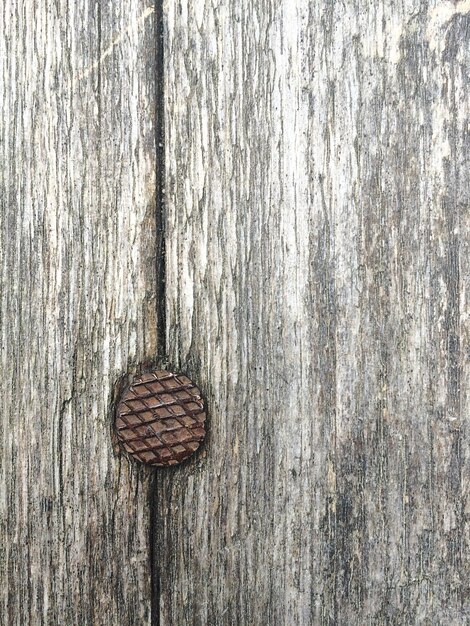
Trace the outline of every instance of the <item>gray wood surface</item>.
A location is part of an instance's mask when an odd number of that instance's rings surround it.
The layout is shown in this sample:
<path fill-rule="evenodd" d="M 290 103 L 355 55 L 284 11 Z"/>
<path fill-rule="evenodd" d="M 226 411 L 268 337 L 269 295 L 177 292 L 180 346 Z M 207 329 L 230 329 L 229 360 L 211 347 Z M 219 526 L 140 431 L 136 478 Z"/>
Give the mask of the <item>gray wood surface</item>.
<path fill-rule="evenodd" d="M 165 1 L 166 203 L 167 337 L 170 361 L 194 377 L 208 396 L 211 432 L 204 455 L 189 465 L 157 474 L 155 542 L 159 565 L 161 625 L 165 626 L 206 625 L 286 626 L 378 624 L 456 626 L 470 623 L 469 570 L 469 306 L 469 99 L 468 95 L 470 3 L 430 0 L 347 2 L 288 0 Z"/>
<path fill-rule="evenodd" d="M 142 626 L 460 625 L 470 623 L 469 498 L 469 107 L 470 2 L 448 0 L 344 2 L 291 0 L 164 0 L 165 71 L 165 260 L 158 225 L 159 72 L 157 6 L 141 1 L 6 0 L 0 13 L 0 236 L 0 368 L 0 626 Z M 191 375 L 206 393 L 211 431 L 204 451 L 186 465 L 154 473 L 130 463 L 114 449 L 111 421 L 119 377 L 155 360 L 167 344 L 169 364 Z M 166 317 L 166 336 L 157 336 Z"/>
<path fill-rule="evenodd" d="M 139 0 L 105 2 L 52 0 L 5 0 L 0 11 L 0 200 L 1 204 L 0 249 L 1 418 L 0 437 L 0 623 L 5 626 L 125 626 L 150 624 L 149 474 L 115 455 L 111 441 L 111 408 L 116 380 L 136 363 L 156 356 L 155 205 L 155 13 L 150 3 Z"/>

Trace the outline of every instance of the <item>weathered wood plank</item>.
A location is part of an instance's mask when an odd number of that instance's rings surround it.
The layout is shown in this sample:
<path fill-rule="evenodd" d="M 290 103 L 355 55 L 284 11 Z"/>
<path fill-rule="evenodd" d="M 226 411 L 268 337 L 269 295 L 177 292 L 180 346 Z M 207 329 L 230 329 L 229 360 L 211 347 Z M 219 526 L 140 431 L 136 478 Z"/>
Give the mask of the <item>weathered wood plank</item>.
<path fill-rule="evenodd" d="M 208 2 L 183 0 L 165 3 L 165 43 L 168 345 L 172 362 L 200 382 L 209 402 L 211 431 L 204 459 L 159 475 L 156 520 L 162 626 L 182 625 L 439 624 L 456 626 L 470 621 L 468 544 L 469 286 L 468 79 L 470 6 L 468 2 L 428 1 L 317 2 L 266 0 Z"/>
<path fill-rule="evenodd" d="M 150 623 L 149 513 L 148 508 L 149 474 L 114 455 L 111 443 L 111 405 L 115 382 L 123 371 L 156 354 L 155 295 L 155 15 L 150 3 L 139 0 L 107 3 L 39 0 L 32 2 L 9 0 L 2 5 L 0 34 L 1 204 L 1 342 L 1 490 L 0 623 L 7 625 L 141 625 Z"/>

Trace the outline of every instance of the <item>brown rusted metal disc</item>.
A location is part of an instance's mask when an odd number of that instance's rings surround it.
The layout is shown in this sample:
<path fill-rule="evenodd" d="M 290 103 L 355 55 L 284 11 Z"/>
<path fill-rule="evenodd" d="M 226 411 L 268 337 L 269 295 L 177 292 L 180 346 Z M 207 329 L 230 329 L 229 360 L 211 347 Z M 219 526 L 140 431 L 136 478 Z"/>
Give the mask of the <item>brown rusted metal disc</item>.
<path fill-rule="evenodd" d="M 197 450 L 205 435 L 205 423 L 206 417 L 203 401 L 199 390 L 186 376 L 164 371 L 156 371 L 138 376 L 124 392 L 117 407 L 115 423 L 118 437 L 121 445 L 130 455 L 139 461 L 154 466 L 167 466 L 179 464 Z"/>

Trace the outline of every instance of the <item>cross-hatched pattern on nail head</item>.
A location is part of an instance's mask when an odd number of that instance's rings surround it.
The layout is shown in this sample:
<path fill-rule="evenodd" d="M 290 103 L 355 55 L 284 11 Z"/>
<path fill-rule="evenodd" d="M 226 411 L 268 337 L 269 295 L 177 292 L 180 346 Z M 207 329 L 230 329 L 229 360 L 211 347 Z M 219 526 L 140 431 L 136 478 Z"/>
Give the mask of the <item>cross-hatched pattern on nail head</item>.
<path fill-rule="evenodd" d="M 117 407 L 115 424 L 121 445 L 128 453 L 141 462 L 155 466 L 166 466 L 178 464 L 196 451 L 205 435 L 205 423 L 206 417 L 203 401 L 199 390 L 185 375 L 177 375 L 167 371 L 156 371 L 144 374 L 134 379 L 129 387 L 124 392 Z"/>

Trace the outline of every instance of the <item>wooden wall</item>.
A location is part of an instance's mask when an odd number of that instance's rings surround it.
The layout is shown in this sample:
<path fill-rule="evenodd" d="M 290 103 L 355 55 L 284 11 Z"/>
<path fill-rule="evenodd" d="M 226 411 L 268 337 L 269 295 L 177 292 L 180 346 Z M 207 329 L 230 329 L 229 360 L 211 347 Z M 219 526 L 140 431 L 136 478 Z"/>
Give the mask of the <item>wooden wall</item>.
<path fill-rule="evenodd" d="M 7 626 L 364 626 L 460 626 L 470 622 L 469 383 L 469 139 L 470 3 L 466 0 L 379 0 L 346 2 L 291 0 L 163 0 L 163 6 L 141 1 L 7 0 L 0 17 L 0 333 L 1 337 L 0 418 L 0 624 Z M 152 471 L 129 462 L 115 447 L 112 432 L 113 402 L 122 376 L 155 362 L 186 372 L 201 386 L 209 405 L 210 433 L 203 453 L 181 467 Z"/>

